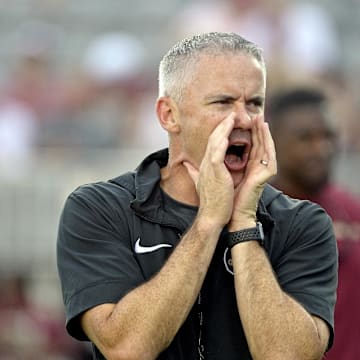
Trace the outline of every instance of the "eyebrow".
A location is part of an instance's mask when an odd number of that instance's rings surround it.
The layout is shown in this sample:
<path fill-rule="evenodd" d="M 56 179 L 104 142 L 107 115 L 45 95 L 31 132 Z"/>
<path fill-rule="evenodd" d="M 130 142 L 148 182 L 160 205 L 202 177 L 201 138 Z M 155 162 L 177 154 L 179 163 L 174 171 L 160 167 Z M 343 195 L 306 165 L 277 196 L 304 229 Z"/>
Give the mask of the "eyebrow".
<path fill-rule="evenodd" d="M 204 98 L 205 102 L 209 102 L 223 100 L 236 100 L 236 98 L 234 96 L 225 94 L 218 94 L 216 95 L 211 95 L 207 96 Z"/>
<path fill-rule="evenodd" d="M 204 98 L 204 100 L 206 103 L 210 103 L 214 101 L 220 101 L 218 100 L 227 101 L 233 101 L 237 99 L 237 98 L 231 95 L 223 94 L 218 94 L 216 95 L 210 95 Z M 259 102 L 263 104 L 265 103 L 265 96 L 260 95 L 256 95 L 246 100 L 246 102 L 252 102 L 254 101 Z"/>

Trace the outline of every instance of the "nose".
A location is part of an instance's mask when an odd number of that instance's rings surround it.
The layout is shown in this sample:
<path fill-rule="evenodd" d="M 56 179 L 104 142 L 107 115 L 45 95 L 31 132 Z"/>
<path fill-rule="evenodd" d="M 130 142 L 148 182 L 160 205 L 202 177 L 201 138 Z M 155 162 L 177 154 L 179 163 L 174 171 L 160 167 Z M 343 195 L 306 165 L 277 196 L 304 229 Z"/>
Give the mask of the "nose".
<path fill-rule="evenodd" d="M 251 129 L 253 125 L 253 121 L 252 116 L 248 111 L 245 106 L 238 106 L 236 110 L 235 111 L 235 119 L 234 117 L 235 123 L 235 127 L 240 129 L 247 130 Z"/>

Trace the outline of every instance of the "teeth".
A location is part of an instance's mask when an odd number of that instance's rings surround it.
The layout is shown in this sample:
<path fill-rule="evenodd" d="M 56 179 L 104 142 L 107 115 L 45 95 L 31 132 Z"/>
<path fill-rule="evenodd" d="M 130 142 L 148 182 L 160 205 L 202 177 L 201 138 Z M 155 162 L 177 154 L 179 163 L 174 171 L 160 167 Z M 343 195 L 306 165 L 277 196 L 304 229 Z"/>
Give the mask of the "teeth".
<path fill-rule="evenodd" d="M 231 145 L 233 146 L 240 150 L 240 148 L 242 152 L 245 148 L 245 145 L 243 144 L 233 144 L 235 145 Z"/>

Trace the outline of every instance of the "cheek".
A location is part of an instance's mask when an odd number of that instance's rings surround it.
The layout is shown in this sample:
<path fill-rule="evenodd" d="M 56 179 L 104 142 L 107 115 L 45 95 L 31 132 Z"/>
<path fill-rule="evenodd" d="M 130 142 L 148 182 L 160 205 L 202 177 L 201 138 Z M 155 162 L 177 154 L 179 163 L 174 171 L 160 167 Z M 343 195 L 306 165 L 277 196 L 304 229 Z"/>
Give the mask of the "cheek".
<path fill-rule="evenodd" d="M 197 122 L 192 124 L 192 126 L 183 127 L 182 136 L 184 148 L 184 151 L 199 165 L 205 153 L 208 142 L 209 137 L 212 131 L 213 131 L 213 127 L 208 126 L 211 124 L 204 122 Z"/>
<path fill-rule="evenodd" d="M 285 140 L 287 141 L 280 141 L 277 143 L 276 150 L 277 156 L 279 163 L 290 165 L 300 161 L 304 156 L 304 150 L 302 145 L 293 140 L 289 139 Z"/>
<path fill-rule="evenodd" d="M 195 110 L 190 105 L 189 107 L 181 112 L 181 139 L 183 146 L 183 150 L 187 155 L 189 157 L 199 165 L 205 153 L 209 137 L 218 124 L 221 122 L 224 117 L 222 114 L 213 110 L 210 111 L 205 109 Z M 193 111 L 189 113 L 190 107 Z"/>
<path fill-rule="evenodd" d="M 201 160 L 206 150 L 206 148 L 208 141 L 208 136 L 209 136 L 207 132 L 204 128 L 200 127 L 194 127 L 191 129 L 189 129 L 185 135 L 185 141 L 187 145 L 187 147 L 190 151 L 192 155 L 196 155 L 197 160 Z"/>

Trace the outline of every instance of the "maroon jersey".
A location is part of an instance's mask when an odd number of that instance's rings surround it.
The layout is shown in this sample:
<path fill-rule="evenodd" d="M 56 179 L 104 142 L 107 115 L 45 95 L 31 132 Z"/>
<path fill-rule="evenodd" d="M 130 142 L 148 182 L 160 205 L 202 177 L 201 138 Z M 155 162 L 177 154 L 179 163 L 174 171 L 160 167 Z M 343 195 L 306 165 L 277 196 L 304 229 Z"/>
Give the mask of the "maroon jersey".
<path fill-rule="evenodd" d="M 326 360 L 358 360 L 360 357 L 360 290 L 359 286 L 360 282 L 360 198 L 358 198 L 336 185 L 328 185 L 318 196 L 309 199 L 319 204 L 325 209 L 333 220 L 336 238 L 337 238 L 339 254 L 339 273 L 338 282 L 337 301 L 335 309 L 335 338 L 333 347 L 326 356 Z"/>

